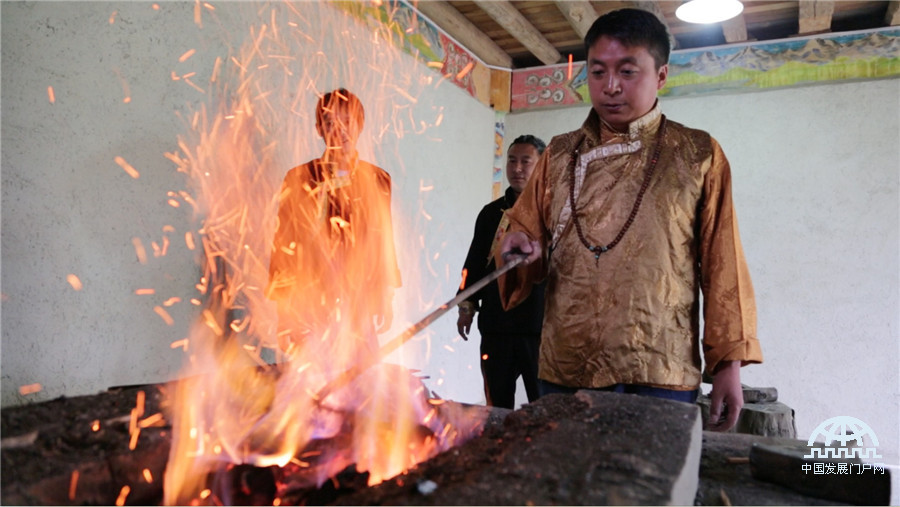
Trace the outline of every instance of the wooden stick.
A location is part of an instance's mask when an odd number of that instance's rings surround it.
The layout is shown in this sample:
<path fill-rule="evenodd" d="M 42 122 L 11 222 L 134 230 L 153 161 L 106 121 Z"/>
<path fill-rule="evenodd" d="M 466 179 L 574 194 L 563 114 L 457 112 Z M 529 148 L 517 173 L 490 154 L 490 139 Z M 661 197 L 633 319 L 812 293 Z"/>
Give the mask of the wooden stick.
<path fill-rule="evenodd" d="M 423 329 L 428 326 L 452 308 L 467 299 L 492 282 L 510 270 L 524 262 L 525 256 L 515 255 L 510 257 L 507 263 L 457 294 L 454 298 L 438 307 L 421 320 L 410 326 L 400 334 L 381 347 L 376 357 L 360 365 L 355 366 L 345 371 L 323 387 L 316 395 L 316 400 L 320 402 L 337 389 L 344 387 L 369 368 L 397 349 Z"/>
<path fill-rule="evenodd" d="M 40 433 L 36 430 L 26 434 L 12 437 L 5 437 L 0 440 L 0 446 L 4 449 L 12 449 L 26 447 L 32 445 L 36 440 L 39 434 Z"/>

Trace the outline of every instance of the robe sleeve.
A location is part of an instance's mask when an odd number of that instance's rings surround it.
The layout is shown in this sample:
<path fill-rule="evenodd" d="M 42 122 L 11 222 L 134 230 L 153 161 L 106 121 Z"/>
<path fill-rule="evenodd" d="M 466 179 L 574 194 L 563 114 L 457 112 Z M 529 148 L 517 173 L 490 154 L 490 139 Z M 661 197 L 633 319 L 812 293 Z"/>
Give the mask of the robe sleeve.
<path fill-rule="evenodd" d="M 550 172 L 551 146 L 548 146 L 540 158 L 528 183 L 513 207 L 507 213 L 510 224 L 506 234 L 517 231 L 523 232 L 531 239 L 539 242 L 542 254 L 541 258 L 527 266 L 520 266 L 500 277 L 498 281 L 501 302 L 504 310 L 508 311 L 528 298 L 534 284 L 543 280 L 547 274 L 550 239 L 549 230 L 547 226 L 550 206 Z M 495 255 L 495 262 L 498 267 L 505 265 L 499 248 Z"/>
<path fill-rule="evenodd" d="M 385 272 L 387 288 L 392 289 L 398 288 L 402 286 L 401 275 L 397 258 L 393 232 L 391 207 L 392 191 L 392 185 L 390 175 L 383 170 L 380 170 L 379 179 L 379 183 L 383 194 L 380 200 L 380 217 L 384 224 L 384 235 L 383 239 L 384 261 L 382 265 Z"/>
<path fill-rule="evenodd" d="M 285 298 L 294 282 L 294 278 L 290 270 L 297 262 L 296 258 L 298 246 L 294 242 L 297 236 L 297 224 L 293 217 L 296 199 L 296 189 L 291 186 L 292 173 L 288 173 L 281 186 L 279 197 L 278 219 L 272 245 L 269 269 L 269 279 L 266 294 L 268 298 L 277 301 Z"/>
<path fill-rule="evenodd" d="M 711 165 L 705 176 L 702 201 L 700 205 L 700 261 L 701 283 L 704 299 L 704 328 L 703 347 L 707 373 L 714 374 L 720 362 L 739 360 L 743 365 L 763 362 L 762 353 L 757 337 L 757 315 L 754 292 L 741 243 L 732 198 L 730 166 L 719 144 L 713 138 Z"/>

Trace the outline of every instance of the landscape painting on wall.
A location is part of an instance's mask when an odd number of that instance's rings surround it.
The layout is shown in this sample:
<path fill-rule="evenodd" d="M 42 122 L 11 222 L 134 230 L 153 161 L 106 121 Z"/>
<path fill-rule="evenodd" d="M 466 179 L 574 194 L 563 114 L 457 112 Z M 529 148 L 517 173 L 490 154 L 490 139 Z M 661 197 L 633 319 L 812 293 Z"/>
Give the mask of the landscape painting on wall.
<path fill-rule="evenodd" d="M 660 92 L 660 96 L 680 96 L 719 92 L 749 91 L 829 81 L 882 78 L 900 75 L 900 29 L 892 28 L 824 37 L 809 37 L 765 43 L 750 43 L 717 48 L 673 52 L 670 58 L 668 80 L 665 88 Z M 589 102 L 587 86 L 587 68 L 583 61 L 574 66 L 570 76 L 565 65 L 557 65 L 512 72 L 512 110 L 579 105 Z"/>

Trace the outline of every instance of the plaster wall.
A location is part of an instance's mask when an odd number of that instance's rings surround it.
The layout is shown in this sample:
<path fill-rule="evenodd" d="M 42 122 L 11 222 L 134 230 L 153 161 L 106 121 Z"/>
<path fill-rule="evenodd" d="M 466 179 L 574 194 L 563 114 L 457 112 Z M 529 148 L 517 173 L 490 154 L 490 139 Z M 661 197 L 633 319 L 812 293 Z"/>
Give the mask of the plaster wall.
<path fill-rule="evenodd" d="M 366 126 L 359 146 L 362 157 L 386 168 L 392 175 L 395 236 L 404 285 L 396 294 L 394 327 L 382 337 L 390 338 L 454 295 L 477 210 L 490 199 L 494 113 L 425 66 L 385 42 L 344 13 L 315 1 L 279 5 L 276 10 L 247 2 L 222 2 L 211 11 L 194 2 L 2 2 L 2 17 L 2 383 L 2 406 L 98 392 L 112 386 L 166 381 L 179 375 L 184 354 L 169 344 L 187 337 L 201 307 L 189 304 L 201 275 L 199 250 L 189 251 L 183 234 L 201 227 L 190 211 L 167 204 L 171 193 L 190 189 L 184 177 L 164 154 L 179 151 L 178 138 L 201 105 L 214 109 L 219 96 L 193 88 L 182 77 L 196 71 L 191 81 L 209 91 L 216 58 L 228 59 L 251 40 L 249 26 L 275 21 L 280 30 L 305 32 L 285 43 L 294 76 L 305 75 L 310 82 L 290 95 L 301 104 L 293 118 L 301 125 L 285 140 L 284 164 L 266 169 L 263 179 L 277 186 L 287 169 L 320 154 L 323 148 L 311 120 L 316 94 L 344 85 L 359 95 L 366 108 Z M 483 402 L 476 341 L 460 347 L 453 314 L 439 321 L 390 358 L 422 371 L 427 385 L 443 397 L 468 402 Z M 114 160 L 120 156 L 140 173 L 134 180 Z M 136 237 L 148 252 L 146 264 L 139 262 L 134 244 Z M 165 237 L 171 241 L 165 256 L 155 256 L 152 244 L 162 245 Z M 78 276 L 84 288 L 76 292 L 66 280 L 69 273 Z M 40 392 L 22 396 L 19 387 L 40 383 Z M 158 306 L 172 315 L 170 326 L 153 309 Z M 154 288 L 153 295 L 135 295 L 140 288 Z M 169 307 L 162 304 L 174 296 L 181 300 Z M 48 86 L 54 89 L 55 103 L 49 101 Z M 273 137 L 286 135 L 274 126 Z"/>
<path fill-rule="evenodd" d="M 844 414 L 865 421 L 877 435 L 886 463 L 898 463 L 900 399 L 900 341 L 898 337 L 898 267 L 900 195 L 900 79 L 840 83 L 759 92 L 661 99 L 663 111 L 670 119 L 708 131 L 720 142 L 732 166 L 734 199 L 743 243 L 754 284 L 758 309 L 758 331 L 766 362 L 742 369 L 742 382 L 752 386 L 775 386 L 781 401 L 795 409 L 798 437 L 806 440 L 821 421 Z M 586 107 L 514 114 L 507 116 L 508 139 L 530 132 L 548 141 L 553 135 L 578 128 L 590 110 Z"/>

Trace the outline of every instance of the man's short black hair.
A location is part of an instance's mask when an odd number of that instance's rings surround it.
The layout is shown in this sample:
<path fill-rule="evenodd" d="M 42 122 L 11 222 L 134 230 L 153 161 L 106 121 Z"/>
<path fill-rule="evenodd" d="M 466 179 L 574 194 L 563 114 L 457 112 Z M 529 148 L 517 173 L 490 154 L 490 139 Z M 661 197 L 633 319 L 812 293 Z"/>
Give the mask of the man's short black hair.
<path fill-rule="evenodd" d="M 351 92 L 344 88 L 340 88 L 326 93 L 318 100 L 316 107 L 316 118 L 317 124 L 321 124 L 326 112 L 331 112 L 337 109 L 343 109 L 347 110 L 351 117 L 358 121 L 360 129 L 363 127 L 365 114 L 362 104 L 358 97 Z"/>
<path fill-rule="evenodd" d="M 517 144 L 529 144 L 535 147 L 540 155 L 545 150 L 546 146 L 545 142 L 539 138 L 533 135 L 527 134 L 529 135 L 522 135 L 514 139 L 510 145 L 509 148 Z"/>
<path fill-rule="evenodd" d="M 609 37 L 617 40 L 627 47 L 633 47 L 638 46 L 645 47 L 654 59 L 657 69 L 668 63 L 671 46 L 668 32 L 665 26 L 656 15 L 648 11 L 640 9 L 625 8 L 613 11 L 599 17 L 592 25 L 584 39 L 586 56 L 595 42 L 603 36 Z"/>

